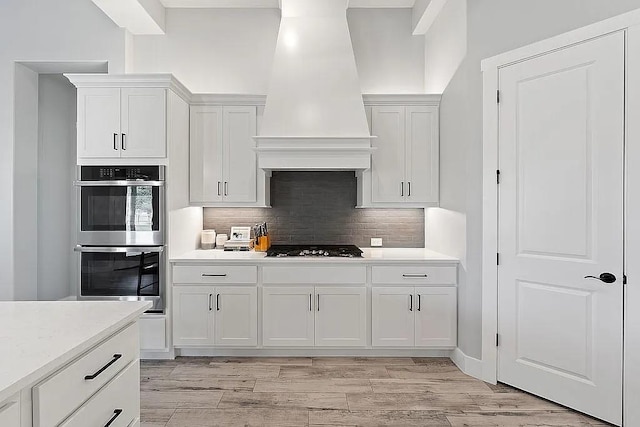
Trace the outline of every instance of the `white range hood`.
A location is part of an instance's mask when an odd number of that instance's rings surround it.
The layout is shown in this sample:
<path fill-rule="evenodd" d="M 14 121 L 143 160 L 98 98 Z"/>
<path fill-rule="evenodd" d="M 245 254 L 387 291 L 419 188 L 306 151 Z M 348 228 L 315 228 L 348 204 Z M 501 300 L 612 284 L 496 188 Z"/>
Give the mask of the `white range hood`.
<path fill-rule="evenodd" d="M 348 0 L 282 0 L 282 17 L 277 42 L 271 78 L 262 124 L 255 139 L 259 167 L 268 170 L 361 170 L 370 168 L 371 158 L 371 137 L 362 98 L 346 15 Z"/>

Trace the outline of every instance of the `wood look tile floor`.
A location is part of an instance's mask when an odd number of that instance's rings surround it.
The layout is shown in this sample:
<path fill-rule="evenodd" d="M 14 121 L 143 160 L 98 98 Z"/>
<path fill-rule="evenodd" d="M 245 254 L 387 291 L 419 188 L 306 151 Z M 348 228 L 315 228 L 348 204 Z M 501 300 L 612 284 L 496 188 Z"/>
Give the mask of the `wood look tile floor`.
<path fill-rule="evenodd" d="M 143 361 L 141 365 L 141 414 L 143 427 L 278 426 L 564 426 L 603 426 L 607 424 L 504 385 L 493 386 L 465 375 L 449 359 L 435 358 L 184 358 L 168 361 Z"/>

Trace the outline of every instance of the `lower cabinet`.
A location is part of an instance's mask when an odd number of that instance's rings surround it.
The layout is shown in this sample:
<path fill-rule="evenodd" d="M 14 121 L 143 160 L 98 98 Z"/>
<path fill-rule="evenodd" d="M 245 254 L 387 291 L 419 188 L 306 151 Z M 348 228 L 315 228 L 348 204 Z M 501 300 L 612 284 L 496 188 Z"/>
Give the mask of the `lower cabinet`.
<path fill-rule="evenodd" d="M 314 346 L 319 347 L 359 347 L 366 346 L 366 326 L 367 322 L 366 297 L 366 287 L 315 287 L 309 286 L 297 287 L 270 287 L 263 287 L 263 346 L 268 347 Z"/>
<path fill-rule="evenodd" d="M 20 412 L 20 394 L 18 393 L 7 401 L 3 402 L 0 402 L 0 426 L 20 426 L 21 417 Z"/>
<path fill-rule="evenodd" d="M 457 287 L 430 287 L 372 287 L 372 346 L 377 347 L 434 347 L 451 348 L 457 345 Z"/>
<path fill-rule="evenodd" d="M 236 347 L 257 346 L 257 288 L 253 286 L 224 286 L 220 287 L 197 285 L 182 285 L 173 287 L 174 305 L 174 346 L 223 346 Z"/>

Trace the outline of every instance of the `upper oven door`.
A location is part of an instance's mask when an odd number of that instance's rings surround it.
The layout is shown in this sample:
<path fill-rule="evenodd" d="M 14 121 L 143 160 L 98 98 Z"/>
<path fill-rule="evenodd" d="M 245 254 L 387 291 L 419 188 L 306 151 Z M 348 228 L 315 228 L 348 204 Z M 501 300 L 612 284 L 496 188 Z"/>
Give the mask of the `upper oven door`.
<path fill-rule="evenodd" d="M 124 181 L 80 181 L 76 183 L 80 205 L 78 223 L 79 227 L 78 245 L 164 245 L 164 226 L 163 222 L 164 202 L 164 181 Z"/>

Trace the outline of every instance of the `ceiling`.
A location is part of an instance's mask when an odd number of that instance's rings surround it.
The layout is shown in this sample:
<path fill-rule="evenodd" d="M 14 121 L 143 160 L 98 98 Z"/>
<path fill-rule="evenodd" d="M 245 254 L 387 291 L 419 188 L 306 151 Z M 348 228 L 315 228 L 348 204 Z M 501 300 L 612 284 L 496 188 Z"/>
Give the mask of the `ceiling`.
<path fill-rule="evenodd" d="M 159 0 L 166 8 L 279 8 L 279 0 Z M 350 0 L 349 5 L 350 8 L 410 8 L 414 6 L 416 0 Z"/>

